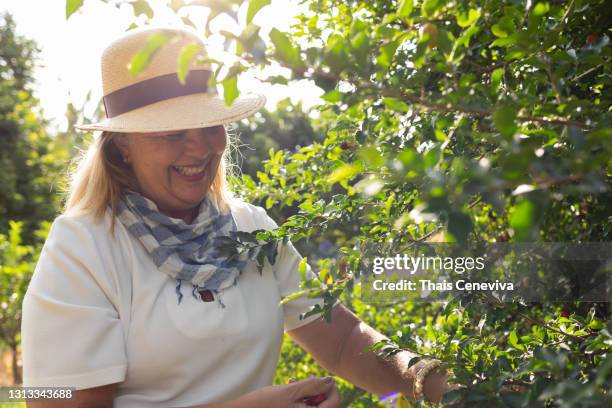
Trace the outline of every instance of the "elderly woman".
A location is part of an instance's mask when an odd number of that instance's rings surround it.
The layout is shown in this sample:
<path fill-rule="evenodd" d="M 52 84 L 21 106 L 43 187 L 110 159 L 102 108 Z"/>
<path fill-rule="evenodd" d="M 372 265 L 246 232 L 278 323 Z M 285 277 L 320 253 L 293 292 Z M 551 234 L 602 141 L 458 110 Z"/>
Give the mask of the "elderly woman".
<path fill-rule="evenodd" d="M 74 397 L 61 406 L 106 407 L 302 407 L 315 404 L 323 408 L 339 407 L 339 396 L 333 378 L 313 378 L 282 385 L 272 385 L 284 330 L 327 370 L 371 392 L 383 395 L 397 390 L 409 397 L 438 401 L 447 389 L 446 376 L 435 361 L 422 361 L 408 368 L 409 353 L 401 353 L 386 361 L 363 349 L 385 337 L 365 324 L 339 302 L 333 306 L 331 324 L 317 316 L 298 318 L 319 301 L 303 297 L 280 305 L 281 298 L 299 289 L 298 264 L 301 258 L 291 243 L 281 246 L 274 265 L 266 264 L 261 275 L 249 258 L 226 257 L 214 247 L 217 239 L 237 232 L 277 228 L 263 209 L 233 198 L 226 185 L 228 139 L 223 125 L 249 116 L 262 107 L 266 99 L 257 95 L 244 95 L 227 108 L 223 100 L 207 90 L 210 69 L 191 69 L 184 83 L 177 79 L 177 59 L 184 45 L 201 41 L 189 29 L 149 29 L 132 30 L 111 44 L 101 56 L 106 118 L 102 123 L 79 126 L 83 130 L 100 131 L 73 175 L 65 212 L 54 221 L 23 303 L 22 345 L 25 386 L 76 387 Z M 133 56 L 149 44 L 149 39 L 163 34 L 168 43 L 154 54 L 148 66 L 136 77 L 129 74 L 128 65 Z M 31 402 L 32 407 L 45 407 L 45 402 Z"/>

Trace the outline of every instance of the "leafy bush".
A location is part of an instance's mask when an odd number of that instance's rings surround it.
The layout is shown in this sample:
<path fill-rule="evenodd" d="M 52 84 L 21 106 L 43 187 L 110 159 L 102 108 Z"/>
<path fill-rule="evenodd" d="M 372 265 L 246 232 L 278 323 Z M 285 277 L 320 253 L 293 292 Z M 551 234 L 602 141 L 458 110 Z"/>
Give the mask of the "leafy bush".
<path fill-rule="evenodd" d="M 357 278 L 367 270 L 364 260 L 377 254 L 400 253 L 403 248 L 425 240 L 458 242 L 609 241 L 610 177 L 610 52 L 606 1 L 512 1 L 378 0 L 369 2 L 329 0 L 306 1 L 308 8 L 288 33 L 273 29 L 264 34 L 251 20 L 268 1 L 248 2 L 248 18 L 240 36 L 225 31 L 228 49 L 236 51 L 238 60 L 219 81 L 229 104 L 239 93 L 236 75 L 248 69 L 278 64 L 290 70 L 290 78 L 272 76 L 270 84 L 308 78 L 325 91 L 319 111 L 327 116 L 326 138 L 293 152 L 273 150 L 256 180 L 247 176 L 233 182 L 244 198 L 269 208 L 295 208 L 277 232 L 266 237 L 331 241 L 339 255 L 319 261 L 317 271 L 329 289 L 318 292 L 329 307 L 338 295 L 368 323 L 391 337 L 394 343 L 380 345 L 379 352 L 386 355 L 404 347 L 442 360 L 454 368 L 455 381 L 467 385 L 466 390 L 449 394 L 446 401 L 463 399 L 463 406 L 495 406 L 598 407 L 610 405 L 612 381 L 612 326 L 609 303 L 526 304 L 516 303 L 485 303 L 477 299 L 458 298 L 446 304 L 399 303 L 378 309 L 360 302 Z M 303 353 L 286 342 L 276 382 L 321 372 Z M 204 26 L 222 13 L 236 19 L 242 0 L 201 3 L 212 9 Z M 375 399 L 342 382 L 343 401 L 359 407 L 376 406 Z M 527 384 L 528 392 L 500 392 L 503 383 Z M 184 8 L 184 1 L 170 2 L 176 10 Z"/>

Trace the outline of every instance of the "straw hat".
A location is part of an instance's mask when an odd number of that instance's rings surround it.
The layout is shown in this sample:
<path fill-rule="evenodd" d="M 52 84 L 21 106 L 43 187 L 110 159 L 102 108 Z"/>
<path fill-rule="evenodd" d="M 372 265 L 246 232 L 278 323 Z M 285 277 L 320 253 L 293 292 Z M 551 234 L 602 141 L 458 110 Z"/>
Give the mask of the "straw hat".
<path fill-rule="evenodd" d="M 201 39 L 192 30 L 185 28 L 143 28 L 130 31 L 110 44 L 102 54 L 101 67 L 106 118 L 99 123 L 76 125 L 77 129 L 89 131 L 144 132 L 154 132 L 178 130 L 214 126 L 234 122 L 249 116 L 259 110 L 265 104 L 265 97 L 261 95 L 242 95 L 234 101 L 231 106 L 227 106 L 222 98 L 208 91 L 208 79 L 213 74 L 209 66 L 200 66 L 192 68 L 188 73 L 185 85 L 179 82 L 177 72 L 179 56 L 183 47 L 195 42 L 201 45 L 201 52 L 206 56 L 206 49 Z M 129 65 L 133 57 L 147 45 L 152 35 L 162 33 L 170 40 L 154 54 L 146 68 L 134 77 L 129 71 Z"/>

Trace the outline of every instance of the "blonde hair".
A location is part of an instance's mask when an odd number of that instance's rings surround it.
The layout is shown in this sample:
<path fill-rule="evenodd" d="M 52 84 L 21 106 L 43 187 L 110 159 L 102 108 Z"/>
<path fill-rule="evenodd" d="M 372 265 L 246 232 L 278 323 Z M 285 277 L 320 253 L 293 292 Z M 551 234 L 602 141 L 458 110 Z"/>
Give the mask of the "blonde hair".
<path fill-rule="evenodd" d="M 70 174 L 65 207 L 65 213 L 92 215 L 96 220 L 100 221 L 110 206 L 112 217 L 112 224 L 113 228 L 117 209 L 123 188 L 128 188 L 136 190 L 136 179 L 129 164 L 124 163 L 122 156 L 113 139 L 121 135 L 121 133 L 103 131 L 100 136 L 95 137 L 89 148 L 80 155 L 74 169 Z M 227 185 L 228 173 L 233 167 L 230 161 L 230 151 L 233 141 L 228 130 L 225 126 L 227 145 L 219 164 L 216 175 L 210 187 L 210 198 L 221 212 L 227 212 L 233 196 Z"/>

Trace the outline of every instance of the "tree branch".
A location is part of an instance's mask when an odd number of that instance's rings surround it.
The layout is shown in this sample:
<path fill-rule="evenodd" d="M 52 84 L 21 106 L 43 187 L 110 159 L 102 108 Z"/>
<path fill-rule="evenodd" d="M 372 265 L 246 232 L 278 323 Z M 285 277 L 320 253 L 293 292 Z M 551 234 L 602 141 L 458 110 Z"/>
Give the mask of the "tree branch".
<path fill-rule="evenodd" d="M 301 75 L 309 79 L 313 79 L 317 77 L 330 80 L 336 82 L 344 81 L 349 83 L 359 89 L 364 89 L 373 90 L 379 95 L 398 98 L 418 106 L 420 110 L 426 112 L 430 111 L 452 113 L 463 113 L 478 117 L 488 117 L 492 116 L 493 112 L 489 110 L 479 108 L 458 106 L 450 104 L 431 103 L 424 98 L 399 92 L 393 89 L 382 88 L 370 82 L 360 81 L 350 78 L 345 78 L 333 73 L 305 67 L 298 67 L 285 63 L 278 62 L 281 66 Z M 515 118 L 523 122 L 533 122 L 554 125 L 558 125 L 573 126 L 584 129 L 590 128 L 585 123 L 569 119 L 553 117 L 544 117 L 529 115 L 520 115 Z M 240 56 L 246 63 L 257 63 L 253 59 L 248 56 Z M 493 70 L 499 67 L 496 66 L 487 68 L 487 70 Z M 497 64 L 502 67 L 505 63 Z"/>

